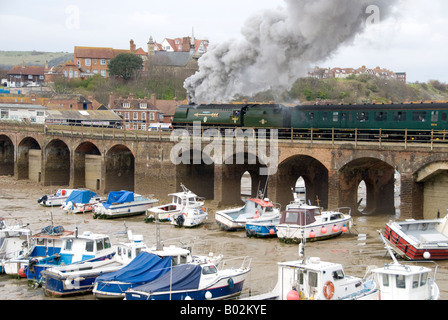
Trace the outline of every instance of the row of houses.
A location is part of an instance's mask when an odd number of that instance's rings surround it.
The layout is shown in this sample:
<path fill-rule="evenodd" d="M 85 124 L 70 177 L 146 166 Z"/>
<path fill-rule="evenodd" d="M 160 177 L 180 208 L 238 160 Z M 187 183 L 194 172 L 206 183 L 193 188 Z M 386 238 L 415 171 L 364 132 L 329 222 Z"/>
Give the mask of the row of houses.
<path fill-rule="evenodd" d="M 187 75 L 196 72 L 198 68 L 197 61 L 207 50 L 209 44 L 207 40 L 197 40 L 193 36 L 173 39 L 165 39 L 159 44 L 150 37 L 147 46 L 147 52 L 142 48 L 137 48 L 134 40 L 130 40 L 129 49 L 119 49 L 100 47 L 95 47 L 75 46 L 74 51 L 73 60 L 68 61 L 60 65 L 49 67 L 47 62 L 44 67 L 32 66 L 27 66 L 24 61 L 21 65 L 14 66 L 7 74 L 6 85 L 10 87 L 43 86 L 46 82 L 54 82 L 57 78 L 74 79 L 85 79 L 97 74 L 107 78 L 109 77 L 108 67 L 110 60 L 122 53 L 133 53 L 142 58 L 142 71 L 147 73 L 155 67 L 159 66 L 186 69 Z"/>
<path fill-rule="evenodd" d="M 407 79 L 406 72 L 396 72 L 383 68 L 379 67 L 373 68 L 368 68 L 365 66 L 356 69 L 354 68 L 341 68 L 337 67 L 333 68 L 324 68 L 316 67 L 308 73 L 308 77 L 319 79 L 339 78 L 340 79 L 346 78 L 352 75 L 363 75 L 363 74 L 376 76 L 380 78 L 387 79 L 395 80 L 406 83 Z"/>
<path fill-rule="evenodd" d="M 157 100 L 155 95 L 141 99 L 136 98 L 132 94 L 127 97 L 117 97 L 113 94 L 110 94 L 108 106 L 101 104 L 91 97 L 87 98 L 79 94 L 61 95 L 56 95 L 50 98 L 37 97 L 33 94 L 27 97 L 21 96 L 14 96 L 0 97 L 0 121 L 13 121 L 31 124 L 52 124 L 75 125 L 89 125 L 106 127 L 123 128 L 129 130 L 157 130 L 170 128 L 175 111 L 178 106 L 187 102 L 175 100 Z"/>

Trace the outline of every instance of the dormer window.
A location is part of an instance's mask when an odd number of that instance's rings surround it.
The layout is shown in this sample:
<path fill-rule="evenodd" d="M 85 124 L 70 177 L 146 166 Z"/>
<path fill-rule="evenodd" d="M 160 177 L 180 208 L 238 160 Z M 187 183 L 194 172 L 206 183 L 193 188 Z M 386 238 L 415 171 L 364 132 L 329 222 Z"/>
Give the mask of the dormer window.
<path fill-rule="evenodd" d="M 140 109 L 147 109 L 147 103 L 140 103 Z"/>
<path fill-rule="evenodd" d="M 122 104 L 123 108 L 130 108 L 130 103 L 124 103 Z"/>

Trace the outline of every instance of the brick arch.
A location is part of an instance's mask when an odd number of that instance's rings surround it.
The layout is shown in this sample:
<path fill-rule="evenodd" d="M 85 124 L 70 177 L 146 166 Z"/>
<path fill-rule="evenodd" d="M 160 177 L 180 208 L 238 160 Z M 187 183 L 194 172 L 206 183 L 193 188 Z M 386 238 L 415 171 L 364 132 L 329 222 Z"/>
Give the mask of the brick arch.
<path fill-rule="evenodd" d="M 44 165 L 44 177 L 43 181 L 44 185 L 66 186 L 70 184 L 70 179 L 71 153 L 69 148 L 67 144 L 62 139 L 55 138 L 45 145 L 43 149 Z"/>
<path fill-rule="evenodd" d="M 74 158 L 73 161 L 73 188 L 87 188 L 96 191 L 101 190 L 102 170 L 102 155 L 97 145 L 91 141 L 84 141 L 77 146 L 73 153 Z"/>
<path fill-rule="evenodd" d="M 4 134 L 0 134 L 0 175 L 14 175 L 14 156 L 15 146 L 13 140 L 9 136 Z"/>
<path fill-rule="evenodd" d="M 346 163 L 339 171 L 339 199 L 341 206 L 350 207 L 353 214 L 362 214 L 366 215 L 379 214 L 386 214 L 390 215 L 395 214 L 394 195 L 395 168 L 383 160 L 371 157 L 360 157 Z M 358 210 L 358 187 L 363 180 L 366 185 L 366 207 L 362 212 Z"/>
<path fill-rule="evenodd" d="M 27 137 L 24 138 L 19 142 L 17 150 L 17 161 L 16 165 L 17 171 L 17 179 L 29 179 L 35 182 L 40 182 L 41 177 L 42 155 L 42 150 L 41 146 L 37 140 L 33 137 Z"/>
<path fill-rule="evenodd" d="M 123 190 L 134 191 L 135 187 L 134 183 L 135 179 L 135 156 L 128 146 L 123 144 L 116 144 L 107 151 L 105 155 L 105 192 Z"/>

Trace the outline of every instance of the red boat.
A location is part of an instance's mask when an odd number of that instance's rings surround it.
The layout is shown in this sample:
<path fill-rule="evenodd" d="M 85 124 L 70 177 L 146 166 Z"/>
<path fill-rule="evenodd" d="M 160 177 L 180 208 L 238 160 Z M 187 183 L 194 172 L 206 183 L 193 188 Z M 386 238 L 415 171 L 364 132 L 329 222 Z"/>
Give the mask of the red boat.
<path fill-rule="evenodd" d="M 384 234 L 386 240 L 396 253 L 403 258 L 410 260 L 439 260 L 448 259 L 448 215 L 444 218 L 431 220 L 417 220 L 411 219 L 399 222 L 389 222 L 386 226 Z"/>

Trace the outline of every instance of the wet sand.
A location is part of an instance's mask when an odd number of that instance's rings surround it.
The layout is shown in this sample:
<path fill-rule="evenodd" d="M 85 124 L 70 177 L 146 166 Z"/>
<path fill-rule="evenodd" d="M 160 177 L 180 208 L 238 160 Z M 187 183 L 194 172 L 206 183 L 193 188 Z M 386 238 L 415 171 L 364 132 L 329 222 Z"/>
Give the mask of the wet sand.
<path fill-rule="evenodd" d="M 214 217 L 215 208 L 209 207 L 209 219 L 205 225 L 192 229 L 180 229 L 168 224 L 161 224 L 161 237 L 165 244 L 179 244 L 194 239 L 193 254 L 207 254 L 211 251 L 215 254 L 223 254 L 225 259 L 246 256 L 252 257 L 251 270 L 248 280 L 244 285 L 243 296 L 259 294 L 272 290 L 277 282 L 277 262 L 299 259 L 297 245 L 281 243 L 277 238 L 265 239 L 247 238 L 244 232 L 226 232 L 218 229 Z M 44 208 L 37 204 L 37 199 L 45 194 L 54 193 L 59 187 L 42 187 L 28 181 L 16 181 L 11 177 L 0 177 L 0 217 L 4 217 L 8 225 L 19 221 L 29 224 L 34 234 L 50 224 L 53 215 L 54 225 L 61 225 L 68 230 L 73 230 L 78 226 L 80 234 L 86 231 L 109 234 L 113 243 L 126 240 L 124 233 L 124 221 L 133 234 L 143 234 L 145 243 L 149 245 L 155 244 L 156 224 L 143 222 L 143 216 L 110 220 L 94 220 L 92 213 L 78 215 L 65 213 L 59 208 Z M 343 263 L 347 275 L 364 276 L 366 266 L 371 265 L 381 266 L 391 261 L 376 231 L 383 228 L 386 222 L 396 217 L 383 215 L 354 217 L 354 226 L 350 232 L 334 239 L 324 241 L 307 243 L 306 256 L 319 256 L 322 260 Z M 28 287 L 25 279 L 16 279 L 6 275 L 0 275 L 0 300 L 55 300 L 56 298 L 46 297 L 41 288 L 35 289 Z M 448 261 L 438 261 L 437 281 L 441 292 L 441 300 L 448 300 Z M 91 300 L 95 298 L 91 295 L 86 295 L 61 299 L 74 299 Z M 165 197 L 154 192 L 155 196 Z M 436 266 L 430 263 L 431 269 Z"/>

